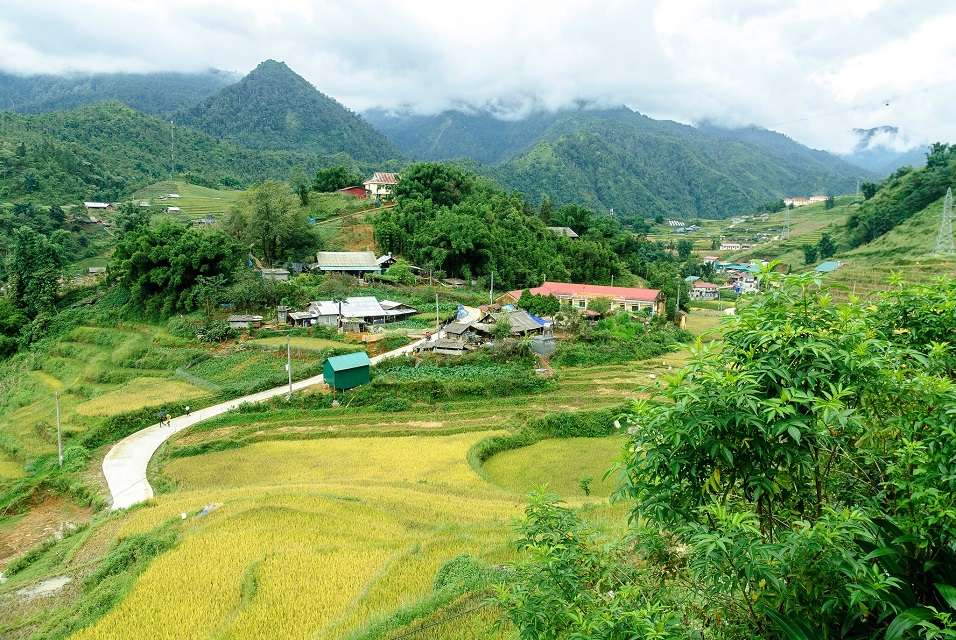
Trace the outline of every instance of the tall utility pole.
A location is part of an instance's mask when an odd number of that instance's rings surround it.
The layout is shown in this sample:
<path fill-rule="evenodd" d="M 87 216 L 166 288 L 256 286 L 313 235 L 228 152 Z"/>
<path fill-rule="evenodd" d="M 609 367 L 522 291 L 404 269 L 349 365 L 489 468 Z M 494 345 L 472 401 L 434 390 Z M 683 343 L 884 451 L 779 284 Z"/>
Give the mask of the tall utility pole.
<path fill-rule="evenodd" d="M 288 375 L 288 386 L 289 384 L 288 398 L 291 399 L 292 393 L 292 381 L 291 358 L 291 331 L 287 335 L 287 360 L 286 367 Z"/>
<path fill-rule="evenodd" d="M 489 297 L 489 304 L 493 304 L 494 284 L 494 271 L 492 271 L 491 274 L 491 279 Z"/>
<path fill-rule="evenodd" d="M 956 249 L 954 245 L 952 222 L 953 197 L 951 188 L 949 188 L 945 197 L 941 219 L 936 241 L 934 253 L 938 255 L 956 255 Z"/>
<path fill-rule="evenodd" d="M 436 334 L 439 330 L 440 323 L 439 316 L 439 308 L 438 293 L 436 293 L 435 296 L 436 323 Z"/>
<path fill-rule="evenodd" d="M 62 469 L 63 463 L 63 449 L 62 445 L 61 420 L 59 393 L 55 393 L 56 415 L 56 423 L 57 433 L 58 453 L 59 465 Z"/>

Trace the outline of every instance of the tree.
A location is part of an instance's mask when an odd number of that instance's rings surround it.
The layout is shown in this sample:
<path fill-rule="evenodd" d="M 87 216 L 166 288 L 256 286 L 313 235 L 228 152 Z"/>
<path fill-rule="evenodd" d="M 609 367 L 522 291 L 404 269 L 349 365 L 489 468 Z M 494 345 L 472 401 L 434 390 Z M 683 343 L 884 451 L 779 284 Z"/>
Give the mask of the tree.
<path fill-rule="evenodd" d="M 810 264 L 815 263 L 817 259 L 818 249 L 816 245 L 804 244 L 802 248 L 804 255 L 804 260 L 805 264 Z"/>
<path fill-rule="evenodd" d="M 687 260 L 692 254 L 694 246 L 694 242 L 688 239 L 682 239 L 678 241 L 677 246 L 678 257 L 682 260 Z"/>
<path fill-rule="evenodd" d="M 303 170 L 299 167 L 295 167 L 292 172 L 290 178 L 290 183 L 294 192 L 299 198 L 299 202 L 300 206 L 305 207 L 309 205 L 309 198 L 310 184 Z"/>
<path fill-rule="evenodd" d="M 610 310 L 612 304 L 610 299 L 606 297 L 599 297 L 591 299 L 588 303 L 587 308 L 592 311 L 602 316 L 607 314 Z"/>
<path fill-rule="evenodd" d="M 440 163 L 420 163 L 411 166 L 403 172 L 400 180 L 394 191 L 395 198 L 399 200 L 406 199 L 428 200 L 439 207 L 456 205 L 470 195 L 475 187 L 475 178 L 458 167 Z"/>
<path fill-rule="evenodd" d="M 359 174 L 348 167 L 343 165 L 335 165 L 335 166 L 319 169 L 316 173 L 312 183 L 312 189 L 318 192 L 332 192 L 345 187 L 361 185 L 363 179 Z"/>
<path fill-rule="evenodd" d="M 591 210 L 577 205 L 570 204 L 561 206 L 553 215 L 552 220 L 556 226 L 565 226 L 570 228 L 582 235 L 586 233 L 590 227 L 592 218 L 594 214 Z"/>
<path fill-rule="evenodd" d="M 14 235 L 10 253 L 7 259 L 8 288 L 13 304 L 31 318 L 54 310 L 62 270 L 65 265 L 65 255 L 64 246 L 69 237 L 66 231 L 58 230 L 49 237 L 25 226 L 19 228 Z"/>
<path fill-rule="evenodd" d="M 110 262 L 110 275 L 118 284 L 129 292 L 131 304 L 151 314 L 164 317 L 176 312 L 190 311 L 198 308 L 207 300 L 210 282 L 215 282 L 217 287 L 229 285 L 241 263 L 244 250 L 240 244 L 220 231 L 195 229 L 172 221 L 163 221 L 157 224 L 135 227 L 120 238 Z"/>
<path fill-rule="evenodd" d="M 659 225 L 664 224 L 665 219 L 663 215 L 661 214 L 657 214 L 654 218 L 654 222 Z"/>
<path fill-rule="evenodd" d="M 829 210 L 835 207 L 835 198 L 833 194 L 827 193 L 825 201 L 825 209 Z"/>
<path fill-rule="evenodd" d="M 503 317 L 495 322 L 490 333 L 495 340 L 501 340 L 510 337 L 511 333 L 511 325 L 509 319 L 503 316 Z"/>
<path fill-rule="evenodd" d="M 537 316 L 548 317 L 552 316 L 560 310 L 560 302 L 554 295 L 541 295 L 533 294 L 525 288 L 518 303 L 519 307 Z"/>
<path fill-rule="evenodd" d="M 410 265 L 406 260 L 400 259 L 387 269 L 385 274 L 399 284 L 408 285 L 415 284 L 416 278 L 410 267 Z"/>
<path fill-rule="evenodd" d="M 309 256 L 320 246 L 320 240 L 314 229 L 309 224 L 306 214 L 300 210 L 293 196 L 286 185 L 273 181 L 267 181 L 250 189 L 228 215 L 224 223 L 226 232 L 259 255 L 270 265 L 282 260 L 300 260 Z"/>
<path fill-rule="evenodd" d="M 716 236 L 715 236 L 711 238 L 710 246 L 711 250 L 718 250 L 720 246 L 721 242 L 720 243 L 720 238 Z"/>
<path fill-rule="evenodd" d="M 871 199 L 876 193 L 879 189 L 879 184 L 869 181 L 861 182 L 860 189 L 865 201 Z"/>
<path fill-rule="evenodd" d="M 545 225 L 550 225 L 553 213 L 553 206 L 550 198 L 546 194 L 542 200 L 539 210 L 539 216 Z"/>
<path fill-rule="evenodd" d="M 829 234 L 824 233 L 818 242 L 817 247 L 817 252 L 821 259 L 826 259 L 832 256 L 836 253 L 836 246 Z"/>
<path fill-rule="evenodd" d="M 148 226 L 152 217 L 152 210 L 148 207 L 141 207 L 133 203 L 129 202 L 121 205 L 117 212 L 115 224 L 121 235 L 143 226 Z"/>

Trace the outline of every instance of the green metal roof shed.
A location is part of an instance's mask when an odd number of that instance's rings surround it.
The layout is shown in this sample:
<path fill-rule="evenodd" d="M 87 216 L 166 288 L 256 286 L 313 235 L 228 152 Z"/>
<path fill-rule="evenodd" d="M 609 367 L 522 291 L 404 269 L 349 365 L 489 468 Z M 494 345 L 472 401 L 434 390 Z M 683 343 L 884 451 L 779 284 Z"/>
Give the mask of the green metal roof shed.
<path fill-rule="evenodd" d="M 370 382 L 370 370 L 371 362 L 366 352 L 362 351 L 343 355 L 330 357 L 325 361 L 323 369 L 325 382 L 336 389 L 349 389 Z"/>

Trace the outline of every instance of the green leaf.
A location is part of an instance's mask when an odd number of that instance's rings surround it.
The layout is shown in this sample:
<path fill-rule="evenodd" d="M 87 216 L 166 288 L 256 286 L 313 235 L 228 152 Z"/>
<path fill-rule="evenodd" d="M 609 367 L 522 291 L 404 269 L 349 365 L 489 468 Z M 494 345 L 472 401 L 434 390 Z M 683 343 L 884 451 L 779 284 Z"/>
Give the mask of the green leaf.
<path fill-rule="evenodd" d="M 946 584 L 936 583 L 935 586 L 939 593 L 950 608 L 956 609 L 956 587 Z"/>
<path fill-rule="evenodd" d="M 885 635 L 885 640 L 900 640 L 906 632 L 922 621 L 933 618 L 933 612 L 925 607 L 914 607 L 906 610 L 900 613 L 887 628 Z"/>
<path fill-rule="evenodd" d="M 794 441 L 798 444 L 800 443 L 801 435 L 800 430 L 793 426 L 788 426 L 787 431 L 788 433 Z"/>
<path fill-rule="evenodd" d="M 789 640 L 810 640 L 814 637 L 810 633 L 799 621 L 786 618 L 773 609 L 768 609 L 763 612 L 773 623 L 780 633 L 782 638 Z"/>

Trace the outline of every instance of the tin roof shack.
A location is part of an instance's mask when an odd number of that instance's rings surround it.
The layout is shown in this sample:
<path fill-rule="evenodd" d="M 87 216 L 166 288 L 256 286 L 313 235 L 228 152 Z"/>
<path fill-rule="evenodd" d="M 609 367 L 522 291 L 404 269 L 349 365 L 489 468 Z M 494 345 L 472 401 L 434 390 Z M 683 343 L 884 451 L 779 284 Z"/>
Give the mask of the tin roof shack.
<path fill-rule="evenodd" d="M 323 368 L 325 382 L 335 389 L 347 389 L 370 383 L 370 370 L 371 362 L 366 352 L 362 351 L 328 358 L 325 362 Z"/>
<path fill-rule="evenodd" d="M 251 328 L 260 328 L 262 325 L 263 317 L 259 315 L 246 315 L 236 314 L 228 316 L 227 321 L 231 328 L 239 330 L 248 330 Z"/>
<path fill-rule="evenodd" d="M 336 272 L 347 273 L 359 277 L 367 273 L 381 273 L 381 268 L 374 253 L 369 251 L 347 252 L 319 251 L 317 255 L 317 268 L 322 272 Z"/>
<path fill-rule="evenodd" d="M 385 312 L 387 322 L 393 322 L 403 320 L 417 313 L 416 309 L 404 303 L 388 300 L 381 300 L 380 305 Z"/>
<path fill-rule="evenodd" d="M 473 324 L 473 328 L 480 333 L 489 335 L 493 334 L 495 325 L 500 322 L 507 321 L 510 327 L 510 333 L 514 336 L 526 336 L 536 334 L 542 334 L 549 325 L 541 319 L 535 317 L 523 310 L 509 311 L 486 314 L 480 321 Z"/>
<path fill-rule="evenodd" d="M 285 281 L 289 280 L 290 274 L 289 270 L 282 268 L 263 268 L 259 270 L 263 280 Z"/>

